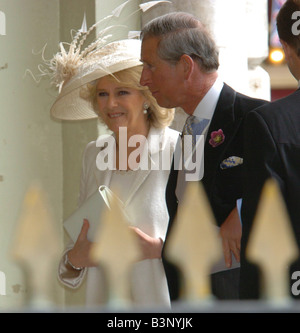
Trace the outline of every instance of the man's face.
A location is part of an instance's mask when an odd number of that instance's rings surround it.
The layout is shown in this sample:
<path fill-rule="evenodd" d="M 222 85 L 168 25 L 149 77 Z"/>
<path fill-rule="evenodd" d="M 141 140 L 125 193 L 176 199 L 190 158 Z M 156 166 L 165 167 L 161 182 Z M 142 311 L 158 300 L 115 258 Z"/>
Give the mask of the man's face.
<path fill-rule="evenodd" d="M 180 86 L 184 81 L 176 64 L 172 64 L 164 60 L 160 59 L 157 53 L 157 50 L 159 39 L 155 37 L 150 37 L 143 40 L 141 51 L 141 60 L 143 63 L 143 69 L 140 81 L 141 85 L 148 87 L 160 106 L 167 108 L 171 108 L 179 106 Z"/>
<path fill-rule="evenodd" d="M 300 59 L 296 52 L 294 48 L 292 47 L 286 42 L 282 40 L 280 40 L 284 51 L 287 64 L 288 67 L 291 73 L 295 78 L 298 82 L 300 79 L 300 69 L 299 67 Z"/>

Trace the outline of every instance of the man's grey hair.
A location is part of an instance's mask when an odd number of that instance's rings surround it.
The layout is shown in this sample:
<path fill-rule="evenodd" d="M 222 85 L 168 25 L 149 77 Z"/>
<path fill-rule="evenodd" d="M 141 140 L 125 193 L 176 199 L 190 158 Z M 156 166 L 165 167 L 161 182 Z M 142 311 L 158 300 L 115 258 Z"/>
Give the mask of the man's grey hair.
<path fill-rule="evenodd" d="M 158 50 L 157 51 L 160 58 L 171 63 L 175 63 L 179 61 L 182 55 L 186 54 L 193 58 L 199 65 L 202 70 L 206 72 L 212 72 L 218 69 L 219 65 L 219 53 L 215 42 L 199 19 L 190 14 L 182 12 L 174 12 L 159 17 L 151 21 L 145 25 L 141 32 L 141 39 L 144 40 L 150 37 L 154 37 L 159 38 Z"/>

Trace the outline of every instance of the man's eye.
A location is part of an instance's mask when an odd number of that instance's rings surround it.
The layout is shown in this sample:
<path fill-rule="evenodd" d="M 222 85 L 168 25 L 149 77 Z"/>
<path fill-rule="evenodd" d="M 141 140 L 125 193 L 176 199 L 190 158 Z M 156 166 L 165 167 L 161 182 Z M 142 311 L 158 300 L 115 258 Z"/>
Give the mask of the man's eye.
<path fill-rule="evenodd" d="M 150 70 L 154 69 L 153 68 L 153 65 L 149 64 L 144 64 L 144 68 Z"/>

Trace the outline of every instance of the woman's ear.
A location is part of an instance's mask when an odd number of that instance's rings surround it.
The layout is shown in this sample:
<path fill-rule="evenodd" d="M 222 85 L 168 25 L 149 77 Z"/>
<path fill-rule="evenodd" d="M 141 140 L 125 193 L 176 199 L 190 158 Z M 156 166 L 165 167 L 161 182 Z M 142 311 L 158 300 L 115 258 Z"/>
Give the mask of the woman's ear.
<path fill-rule="evenodd" d="M 183 69 L 184 77 L 185 79 L 189 79 L 194 69 L 195 64 L 194 61 L 189 55 L 185 54 L 181 56 L 180 61 Z"/>

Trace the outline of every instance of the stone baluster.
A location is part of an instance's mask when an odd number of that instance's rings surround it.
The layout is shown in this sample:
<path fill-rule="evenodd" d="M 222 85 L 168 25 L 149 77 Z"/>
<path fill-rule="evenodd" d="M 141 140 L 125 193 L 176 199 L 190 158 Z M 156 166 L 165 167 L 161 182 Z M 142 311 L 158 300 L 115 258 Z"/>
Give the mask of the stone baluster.
<path fill-rule="evenodd" d="M 94 244 L 91 250 L 91 259 L 103 266 L 108 284 L 108 298 L 107 305 L 110 307 L 116 307 L 131 306 L 130 286 L 130 273 L 133 263 L 139 259 L 140 253 L 136 237 L 130 229 L 127 220 L 119 203 L 114 198 L 110 198 L 110 209 L 107 209 L 101 217 L 101 224 L 95 236 Z"/>
<path fill-rule="evenodd" d="M 289 289 L 290 282 L 289 275 L 289 267 L 292 261 L 296 260 L 299 255 L 299 251 L 291 225 L 284 201 L 282 197 L 278 186 L 275 180 L 268 180 L 264 186 L 248 243 L 246 251 L 246 255 L 249 260 L 258 265 L 262 274 L 260 283 L 261 285 L 261 298 L 265 299 L 275 304 L 280 304 L 288 300 L 290 296 Z"/>
<path fill-rule="evenodd" d="M 53 295 L 54 282 L 56 279 L 56 270 L 53 269 L 58 263 L 58 259 L 61 254 L 62 250 L 57 224 L 54 222 L 46 195 L 39 185 L 32 185 L 25 196 L 18 223 L 17 223 L 11 250 L 12 258 L 19 264 L 27 278 L 28 294 L 27 305 L 38 309 L 47 308 L 53 306 L 55 302 Z"/>
<path fill-rule="evenodd" d="M 172 261 L 180 267 L 184 277 L 184 283 L 182 291 L 181 299 L 188 302 L 208 300 L 211 299 L 210 272 L 215 263 L 222 257 L 222 251 L 221 240 L 218 235 L 218 231 L 215 220 L 204 190 L 198 182 L 188 182 L 182 203 L 179 207 L 176 219 L 170 233 L 168 242 L 166 244 L 166 256 Z"/>

